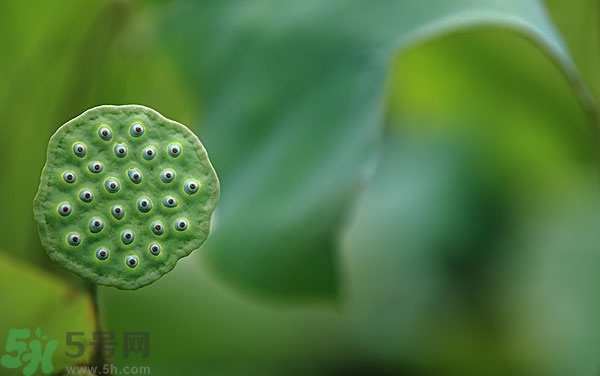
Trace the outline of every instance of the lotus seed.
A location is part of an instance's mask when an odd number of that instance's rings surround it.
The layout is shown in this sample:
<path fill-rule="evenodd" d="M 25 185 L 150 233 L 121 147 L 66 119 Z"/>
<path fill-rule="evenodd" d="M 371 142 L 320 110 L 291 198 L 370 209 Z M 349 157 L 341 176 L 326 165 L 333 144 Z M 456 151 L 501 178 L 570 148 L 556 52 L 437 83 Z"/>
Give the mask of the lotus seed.
<path fill-rule="evenodd" d="M 81 235 L 76 232 L 72 232 L 68 234 L 67 239 L 69 245 L 73 246 L 77 246 L 81 243 L 82 239 Z"/>
<path fill-rule="evenodd" d="M 103 171 L 104 170 L 104 166 L 101 162 L 97 162 L 97 161 L 95 162 L 91 162 L 88 166 L 89 171 L 93 173 L 99 173 Z"/>
<path fill-rule="evenodd" d="M 114 146 L 114 153 L 116 157 L 120 158 L 124 158 L 127 154 L 127 147 L 125 144 L 119 143 Z"/>
<path fill-rule="evenodd" d="M 138 261 L 139 262 L 137 257 L 133 255 L 131 255 L 126 258 L 126 263 L 130 268 L 134 268 L 138 265 Z"/>
<path fill-rule="evenodd" d="M 197 181 L 193 180 L 189 180 L 185 182 L 184 186 L 184 190 L 187 194 L 191 195 L 196 193 L 197 192 L 198 192 L 200 184 Z"/>
<path fill-rule="evenodd" d="M 96 251 L 96 257 L 100 260 L 105 260 L 107 259 L 109 255 L 109 250 L 103 246 Z"/>
<path fill-rule="evenodd" d="M 64 172 L 63 177 L 64 181 L 71 184 L 75 182 L 76 181 L 76 177 L 75 173 L 71 171 L 66 171 L 68 172 Z"/>
<path fill-rule="evenodd" d="M 120 189 L 120 185 L 119 181 L 115 178 L 109 178 L 105 180 L 104 185 L 106 190 L 110 193 L 117 193 Z"/>
<path fill-rule="evenodd" d="M 98 135 L 102 140 L 107 141 L 111 140 L 112 136 L 112 131 L 107 126 L 103 126 L 98 129 Z"/>
<path fill-rule="evenodd" d="M 62 203 L 58 208 L 58 212 L 61 216 L 65 217 L 71 214 L 72 212 L 72 205 L 68 203 Z"/>
<path fill-rule="evenodd" d="M 149 247 L 149 251 L 152 255 L 157 256 L 160 254 L 161 250 L 161 249 L 160 245 L 156 243 L 151 243 Z"/>
<path fill-rule="evenodd" d="M 79 192 L 79 197 L 83 202 L 88 203 L 92 202 L 94 197 L 94 196 L 91 190 L 87 189 L 84 189 Z"/>
<path fill-rule="evenodd" d="M 90 232 L 94 233 L 98 233 L 103 230 L 104 226 L 104 222 L 101 218 L 95 217 L 93 218 L 92 218 L 89 224 L 89 228 Z"/>
<path fill-rule="evenodd" d="M 168 196 L 163 199 L 163 205 L 168 208 L 173 208 L 178 206 L 178 202 L 177 201 L 174 197 L 170 196 Z"/>
<path fill-rule="evenodd" d="M 176 220 L 174 226 L 177 231 L 183 231 L 187 230 L 188 226 L 188 222 L 187 220 L 183 218 L 180 218 Z"/>
<path fill-rule="evenodd" d="M 154 147 L 150 146 L 151 147 L 146 147 L 142 152 L 142 157 L 146 160 L 153 160 L 156 156 L 156 150 Z"/>
<path fill-rule="evenodd" d="M 124 244 L 127 245 L 131 244 L 134 240 L 135 236 L 133 231 L 129 230 L 124 230 L 121 234 L 121 239 Z"/>
<path fill-rule="evenodd" d="M 129 178 L 134 184 L 138 184 L 141 183 L 142 179 L 142 174 L 140 170 L 136 168 L 130 168 L 127 172 L 127 174 Z"/>
<path fill-rule="evenodd" d="M 143 125 L 139 123 L 136 123 L 131 126 L 130 131 L 131 136 L 135 137 L 139 137 L 143 135 L 144 133 L 144 129 Z"/>
<path fill-rule="evenodd" d="M 146 197 L 143 197 L 139 199 L 137 203 L 137 207 L 140 212 L 145 213 L 149 212 L 152 208 L 152 203 L 150 199 Z"/>
<path fill-rule="evenodd" d="M 162 235 L 164 232 L 164 227 L 161 221 L 155 221 L 151 224 L 151 228 L 152 232 L 156 235 Z"/>
<path fill-rule="evenodd" d="M 163 171 L 162 170 L 160 177 L 160 178 L 163 183 L 169 183 L 173 181 L 175 177 L 175 171 L 171 169 L 167 169 Z"/>
<path fill-rule="evenodd" d="M 73 146 L 73 151 L 76 156 L 81 158 L 85 157 L 86 153 L 86 146 L 82 143 L 75 143 Z"/>
<path fill-rule="evenodd" d="M 170 144 L 168 147 L 168 153 L 171 157 L 175 158 L 179 156 L 181 153 L 181 145 L 177 144 Z"/>
<path fill-rule="evenodd" d="M 120 205 L 113 205 L 111 209 L 111 214 L 112 214 L 114 218 L 118 219 L 118 220 L 123 218 L 125 214 L 125 212 L 124 208 Z"/>

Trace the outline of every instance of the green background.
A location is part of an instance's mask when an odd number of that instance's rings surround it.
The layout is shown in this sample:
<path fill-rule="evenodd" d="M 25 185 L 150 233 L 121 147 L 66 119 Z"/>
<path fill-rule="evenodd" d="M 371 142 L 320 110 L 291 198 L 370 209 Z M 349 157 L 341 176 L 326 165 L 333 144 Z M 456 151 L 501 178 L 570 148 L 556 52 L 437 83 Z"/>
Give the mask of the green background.
<path fill-rule="evenodd" d="M 95 329 L 150 332 L 150 356 L 122 359 L 120 343 L 113 363 L 120 367 L 151 367 L 152 375 L 597 375 L 600 371 L 600 232 L 599 159 L 600 33 L 598 0 L 460 0 L 150 1 L 116 0 L 92 2 L 68 1 L 0 2 L 0 322 L 0 356 L 10 328 L 41 328 L 42 334 L 62 342 L 53 357 L 56 373 L 73 364 L 103 364 L 88 345 L 84 358 L 65 358 L 65 332 L 83 331 L 88 344 Z M 96 104 L 144 104 L 189 127 L 200 137 L 221 180 L 221 196 L 207 242 L 158 282 L 135 292 L 96 287 L 52 264 L 41 247 L 31 210 L 50 136 L 62 124 Z"/>

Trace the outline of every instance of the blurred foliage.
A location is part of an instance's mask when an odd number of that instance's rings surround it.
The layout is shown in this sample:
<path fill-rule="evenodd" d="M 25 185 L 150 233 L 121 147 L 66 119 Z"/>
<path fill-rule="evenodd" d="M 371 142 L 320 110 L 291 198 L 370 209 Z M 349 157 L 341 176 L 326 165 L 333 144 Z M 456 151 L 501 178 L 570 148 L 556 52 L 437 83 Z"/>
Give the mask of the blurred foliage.
<path fill-rule="evenodd" d="M 562 34 L 566 40 L 573 58 L 577 64 L 585 84 L 579 83 L 577 87 L 584 99 L 589 95 L 588 90 L 591 91 L 594 103 L 586 103 L 597 118 L 600 116 L 597 111 L 598 102 L 600 95 L 600 3 L 593 0 L 582 0 L 575 4 L 562 0 L 546 0 L 548 9 Z"/>
<path fill-rule="evenodd" d="M 96 328 L 96 317 L 98 313 L 90 297 L 56 277 L 46 272 L 40 272 L 38 268 L 13 259 L 4 251 L 0 249 L 0 302 L 4 303 L 0 319 L 0 328 L 3 350 L 10 329 L 28 328 L 32 334 L 25 342 L 35 339 L 35 330 L 40 327 L 41 336 L 47 336 L 47 341 L 58 339 L 59 343 L 54 353 L 53 362 L 55 372 L 59 372 L 69 366 L 89 363 L 93 356 L 91 347 L 87 346 L 83 355 L 77 358 L 65 357 L 65 351 L 75 355 L 77 350 L 66 346 L 66 332 L 79 332 L 85 334 L 73 338 L 85 344 L 89 343 L 92 338 L 92 333 Z M 0 374 L 5 375 L 22 375 L 22 368 L 8 369 L 0 366 Z M 45 349 L 46 341 L 42 340 L 42 349 Z M 16 352 L 9 352 L 9 356 L 17 356 Z M 2 352 L 1 358 L 6 354 Z"/>
<path fill-rule="evenodd" d="M 111 1 L 88 3 L 68 0 L 59 2 L 0 3 L 0 38 L 3 42 L 0 76 L 0 154 L 1 166 L 0 230 L 6 255 L 0 261 L 1 296 L 0 346 L 9 327 L 38 327 L 62 340 L 65 331 L 91 331 L 102 323 L 119 336 L 125 331 L 150 331 L 150 358 L 114 359 L 118 366 L 152 366 L 152 374 L 263 375 L 267 374 L 372 375 L 596 375 L 600 370 L 600 338 L 598 284 L 598 152 L 598 42 L 597 3 L 526 0 L 336 1 Z M 104 319 L 99 323 L 87 308 L 95 294 L 85 281 L 50 264 L 39 243 L 30 210 L 49 137 L 58 126 L 94 105 L 141 103 L 193 128 L 201 138 L 221 179 L 222 192 L 208 243 L 159 281 L 134 293 L 100 287 L 98 304 Z M 58 303 L 65 293 L 76 297 L 76 305 Z"/>

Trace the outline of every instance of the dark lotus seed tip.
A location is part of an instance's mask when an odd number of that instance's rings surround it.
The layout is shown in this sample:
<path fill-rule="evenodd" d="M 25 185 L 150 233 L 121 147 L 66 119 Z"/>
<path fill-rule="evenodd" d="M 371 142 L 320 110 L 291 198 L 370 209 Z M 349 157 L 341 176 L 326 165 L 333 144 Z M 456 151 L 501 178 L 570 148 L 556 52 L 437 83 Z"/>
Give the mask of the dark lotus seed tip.
<path fill-rule="evenodd" d="M 98 129 L 98 135 L 101 139 L 105 141 L 109 141 L 112 137 L 112 132 L 107 126 L 103 126 Z"/>
<path fill-rule="evenodd" d="M 93 201 L 94 196 L 91 190 L 87 189 L 84 189 L 79 192 L 79 198 L 84 202 L 89 203 Z"/>
<path fill-rule="evenodd" d="M 81 158 L 85 157 L 86 153 L 86 147 L 84 144 L 80 143 L 75 143 L 73 146 L 73 151 L 76 156 Z"/>
<path fill-rule="evenodd" d="M 97 233 L 103 230 L 104 226 L 104 222 L 101 218 L 95 217 L 93 218 L 92 218 L 89 224 L 89 229 L 91 233 Z"/>
<path fill-rule="evenodd" d="M 161 251 L 161 247 L 160 245 L 156 243 L 151 243 L 149 247 L 149 251 L 152 255 L 157 256 L 159 255 Z"/>
<path fill-rule="evenodd" d="M 125 144 L 119 143 L 114 146 L 114 153 L 116 157 L 120 158 L 124 158 L 127 154 L 127 148 Z"/>
<path fill-rule="evenodd" d="M 163 183 L 169 183 L 173 181 L 175 177 L 175 171 L 171 169 L 166 169 L 161 172 L 160 178 Z"/>
<path fill-rule="evenodd" d="M 188 226 L 188 224 L 187 220 L 183 218 L 180 218 L 176 220 L 174 226 L 177 231 L 183 231 L 187 230 Z"/>
<path fill-rule="evenodd" d="M 109 255 L 109 250 L 103 246 L 96 251 L 96 257 L 100 260 L 105 260 L 107 259 Z"/>
<path fill-rule="evenodd" d="M 177 201 L 174 197 L 170 196 L 166 197 L 165 197 L 163 201 L 163 205 L 168 208 L 173 208 L 178 206 L 178 202 Z"/>
<path fill-rule="evenodd" d="M 117 193 L 120 189 L 120 185 L 119 181 L 115 178 L 109 178 L 105 180 L 104 185 L 106 190 L 110 193 Z"/>
<path fill-rule="evenodd" d="M 138 261 L 139 262 L 137 257 L 133 255 L 129 255 L 126 259 L 126 263 L 130 268 L 134 268 L 138 265 Z"/>
<path fill-rule="evenodd" d="M 66 171 L 65 173 L 64 171 L 63 177 L 64 181 L 71 184 L 72 182 L 73 184 L 76 180 L 76 175 L 71 171 Z"/>
<path fill-rule="evenodd" d="M 179 156 L 181 153 L 181 146 L 178 144 L 170 144 L 168 147 L 168 153 L 171 157 L 175 158 Z"/>
<path fill-rule="evenodd" d="M 72 232 L 68 234 L 67 239 L 68 244 L 72 246 L 78 246 L 81 242 L 82 238 L 81 235 L 75 232 Z"/>
<path fill-rule="evenodd" d="M 64 203 L 58 206 L 58 212 L 61 216 L 65 217 L 71 214 L 72 212 L 72 205 L 68 203 Z"/>
<path fill-rule="evenodd" d="M 115 219 L 121 219 L 124 217 L 125 213 L 125 212 L 124 208 L 120 205 L 113 205 L 111 209 L 111 213 Z"/>
<path fill-rule="evenodd" d="M 143 148 L 142 155 L 143 159 L 148 160 L 148 161 L 154 159 L 156 156 L 156 149 L 153 147 L 151 146 L 144 149 Z"/>
<path fill-rule="evenodd" d="M 135 236 L 133 231 L 129 230 L 124 230 L 121 234 L 121 238 L 122 242 L 126 245 L 131 244 L 134 240 Z"/>
<path fill-rule="evenodd" d="M 135 184 L 139 184 L 142 180 L 142 174 L 140 170 L 136 168 L 130 168 L 127 172 L 127 174 L 130 180 Z"/>
<path fill-rule="evenodd" d="M 144 129 L 143 125 L 139 123 L 134 123 L 130 128 L 130 135 L 134 137 L 139 137 L 143 135 L 144 133 Z"/>
<path fill-rule="evenodd" d="M 143 198 L 138 199 L 137 206 L 138 210 L 143 213 L 145 213 L 149 212 L 152 208 L 152 203 L 150 199 L 146 197 L 141 197 Z"/>
<path fill-rule="evenodd" d="M 200 185 L 197 181 L 193 180 L 187 180 L 184 184 L 184 190 L 188 195 L 194 194 L 197 192 L 198 192 Z"/>
<path fill-rule="evenodd" d="M 93 173 L 99 173 L 103 171 L 104 169 L 104 167 L 102 163 L 97 161 L 93 162 L 91 162 L 88 166 L 89 171 Z"/>
<path fill-rule="evenodd" d="M 162 235 L 164 232 L 164 227 L 161 221 L 155 221 L 151 224 L 151 228 L 152 232 L 156 235 Z"/>

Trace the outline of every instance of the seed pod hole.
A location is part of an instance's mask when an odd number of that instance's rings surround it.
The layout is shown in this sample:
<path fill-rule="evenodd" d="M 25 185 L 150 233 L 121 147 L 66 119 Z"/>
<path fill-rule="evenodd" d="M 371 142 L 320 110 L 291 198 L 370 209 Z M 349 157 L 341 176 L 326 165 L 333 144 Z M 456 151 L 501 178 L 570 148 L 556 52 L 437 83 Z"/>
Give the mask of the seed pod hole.
<path fill-rule="evenodd" d="M 58 213 L 62 216 L 64 217 L 69 216 L 72 212 L 72 205 L 68 203 L 64 203 L 58 206 Z"/>
<path fill-rule="evenodd" d="M 161 172 L 160 178 L 163 183 L 170 183 L 174 180 L 175 176 L 175 171 L 171 169 L 166 169 Z"/>
<path fill-rule="evenodd" d="M 109 250 L 105 247 L 101 247 L 96 251 L 96 255 L 97 259 L 102 260 L 102 261 L 107 259 L 109 255 Z"/>
<path fill-rule="evenodd" d="M 90 220 L 89 227 L 89 229 L 91 233 L 98 233 L 104 229 L 104 222 L 101 218 L 97 217 L 95 217 Z"/>
<path fill-rule="evenodd" d="M 125 210 L 124 210 L 123 206 L 119 205 L 113 205 L 111 208 L 111 213 L 114 218 L 119 220 L 123 218 L 125 214 Z"/>
<path fill-rule="evenodd" d="M 161 250 L 161 246 L 157 243 L 153 243 L 148 247 L 149 251 L 152 255 L 157 256 L 160 254 Z"/>
<path fill-rule="evenodd" d="M 90 203 L 93 201 L 94 197 L 94 196 L 93 192 L 89 189 L 84 189 L 79 192 L 79 196 L 80 200 L 86 203 Z"/>
<path fill-rule="evenodd" d="M 148 213 L 152 208 L 152 202 L 149 198 L 145 197 L 143 197 L 138 199 L 137 206 L 138 210 L 143 213 Z"/>
<path fill-rule="evenodd" d="M 190 195 L 197 193 L 199 189 L 200 185 L 197 181 L 193 180 L 187 180 L 184 184 L 184 192 Z"/>
<path fill-rule="evenodd" d="M 72 246 L 77 246 L 81 244 L 82 238 L 80 234 L 76 232 L 72 232 L 68 234 L 67 239 L 68 244 Z"/>
<path fill-rule="evenodd" d="M 117 193 L 120 189 L 120 185 L 119 181 L 115 178 L 109 178 L 105 180 L 104 185 L 106 190 L 110 193 Z"/>
<path fill-rule="evenodd" d="M 131 244 L 134 240 L 135 236 L 133 231 L 131 230 L 123 230 L 121 234 L 121 241 L 126 245 L 127 245 Z"/>
<path fill-rule="evenodd" d="M 110 141 L 112 138 L 112 132 L 110 128 L 106 126 L 101 126 L 98 130 L 98 135 L 102 140 L 106 141 Z"/>
<path fill-rule="evenodd" d="M 73 146 L 73 151 L 76 156 L 80 158 L 82 158 L 86 156 L 87 149 L 85 145 L 82 143 L 75 143 Z"/>
<path fill-rule="evenodd" d="M 93 162 L 91 162 L 88 166 L 89 171 L 93 173 L 100 173 L 104 170 L 104 166 L 101 162 L 95 161 Z"/>
<path fill-rule="evenodd" d="M 173 208 L 178 206 L 178 202 L 175 198 L 171 196 L 168 196 L 163 199 L 163 205 L 168 208 Z"/>
<path fill-rule="evenodd" d="M 63 177 L 64 181 L 70 184 L 75 183 L 76 179 L 76 176 L 74 172 L 70 171 L 67 171 L 63 173 Z"/>
<path fill-rule="evenodd" d="M 145 130 L 143 125 L 139 123 L 134 123 L 130 128 L 130 135 L 134 137 L 139 137 L 143 135 Z"/>
<path fill-rule="evenodd" d="M 188 229 L 188 221 L 184 218 L 179 218 L 175 221 L 174 226 L 177 231 L 184 231 Z"/>
<path fill-rule="evenodd" d="M 168 146 L 168 155 L 174 158 L 178 157 L 181 153 L 181 145 L 174 143 Z"/>
<path fill-rule="evenodd" d="M 151 225 L 151 231 L 156 235 L 162 235 L 164 232 L 164 226 L 162 222 L 160 221 L 153 221 Z"/>
<path fill-rule="evenodd" d="M 138 184 L 142 182 L 143 177 L 141 172 L 139 169 L 135 168 L 130 168 L 127 172 L 127 174 L 129 178 L 134 184 Z"/>
<path fill-rule="evenodd" d="M 156 156 L 156 150 L 154 147 L 150 146 L 143 149 L 142 154 L 143 159 L 147 160 L 148 161 L 153 160 Z"/>
<path fill-rule="evenodd" d="M 136 255 L 128 255 L 125 261 L 127 266 L 131 268 L 136 268 L 139 262 L 139 261 Z"/>
<path fill-rule="evenodd" d="M 113 150 L 116 157 L 120 158 L 124 158 L 127 154 L 127 147 L 125 144 L 119 143 L 115 145 Z"/>

